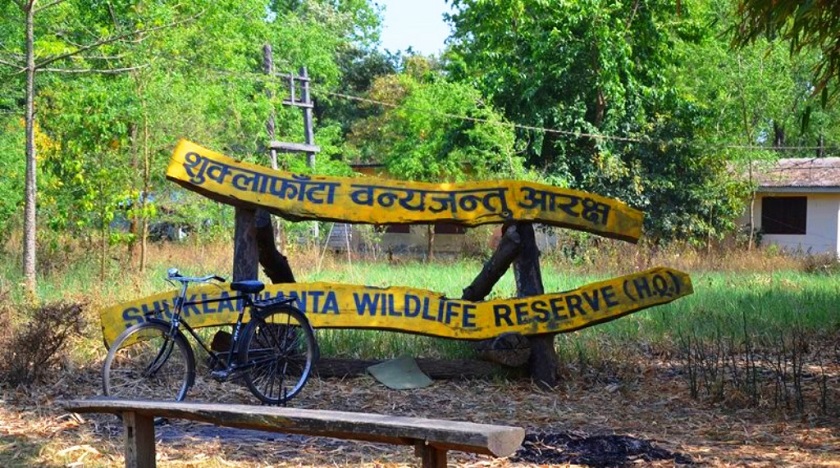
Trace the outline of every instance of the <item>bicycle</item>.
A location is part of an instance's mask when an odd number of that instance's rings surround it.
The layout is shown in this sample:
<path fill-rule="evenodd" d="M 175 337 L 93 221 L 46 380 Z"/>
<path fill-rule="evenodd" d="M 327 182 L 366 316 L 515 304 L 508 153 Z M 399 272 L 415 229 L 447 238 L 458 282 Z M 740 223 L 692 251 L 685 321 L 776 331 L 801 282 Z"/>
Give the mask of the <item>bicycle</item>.
<path fill-rule="evenodd" d="M 195 384 L 196 370 L 195 354 L 181 328 L 185 328 L 209 357 L 210 377 L 221 382 L 242 378 L 249 389 L 262 403 L 273 405 L 284 404 L 300 392 L 309 378 L 313 365 L 319 359 L 319 351 L 313 330 L 305 314 L 294 306 L 295 298 L 259 300 L 255 297 L 266 286 L 256 279 L 230 283 L 230 289 L 242 294 L 236 296 L 194 301 L 187 301 L 187 291 L 191 283 L 225 283 L 225 278 L 215 275 L 200 277 L 185 277 L 173 268 L 168 271 L 166 279 L 173 284 L 180 283 L 180 291 L 174 302 L 170 319 L 164 319 L 164 311 L 158 310 L 146 313 L 143 322 L 127 328 L 112 342 L 103 367 L 103 389 L 106 396 L 134 399 L 165 399 L 184 400 L 188 391 Z M 182 316 L 184 307 L 224 301 L 237 301 L 241 299 L 243 303 L 231 336 L 230 344 L 227 350 L 216 351 L 209 347 Z M 242 322 L 247 309 L 250 319 L 246 324 Z"/>

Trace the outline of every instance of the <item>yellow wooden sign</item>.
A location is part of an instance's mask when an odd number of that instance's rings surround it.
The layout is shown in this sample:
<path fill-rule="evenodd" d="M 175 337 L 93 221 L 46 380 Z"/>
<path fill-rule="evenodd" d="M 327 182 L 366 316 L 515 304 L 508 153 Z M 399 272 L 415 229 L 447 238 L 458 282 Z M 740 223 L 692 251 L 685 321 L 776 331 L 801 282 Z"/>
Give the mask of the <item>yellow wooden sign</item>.
<path fill-rule="evenodd" d="M 532 221 L 589 232 L 608 237 L 634 242 L 640 238 L 644 214 L 619 201 L 585 192 L 520 181 L 505 181 L 454 183 L 421 183 L 372 178 L 348 178 L 296 175 L 234 160 L 183 139 L 177 146 L 167 170 L 167 178 L 187 188 L 224 203 L 251 208 L 262 208 L 292 220 L 312 219 L 371 224 L 452 222 L 468 226 L 511 221 Z"/>
<path fill-rule="evenodd" d="M 271 285 L 261 294 L 262 298 L 297 297 L 297 307 L 304 311 L 314 328 L 349 328 L 393 330 L 433 336 L 470 340 L 485 339 L 512 332 L 526 335 L 569 332 L 614 319 L 650 307 L 670 302 L 693 292 L 690 277 L 685 273 L 667 268 L 655 268 L 641 272 L 590 284 L 571 291 L 521 298 L 475 302 L 448 298 L 432 291 L 403 287 L 382 288 L 321 282 Z M 105 308 L 100 314 L 105 342 L 110 343 L 127 327 L 144 321 L 145 314 L 153 312 L 164 319 L 170 317 L 176 290 Z M 182 316 L 193 328 L 233 324 L 242 308 L 241 300 L 229 300 L 185 307 Z M 220 286 L 201 286 L 188 291 L 188 302 L 234 297 L 238 294 Z"/>

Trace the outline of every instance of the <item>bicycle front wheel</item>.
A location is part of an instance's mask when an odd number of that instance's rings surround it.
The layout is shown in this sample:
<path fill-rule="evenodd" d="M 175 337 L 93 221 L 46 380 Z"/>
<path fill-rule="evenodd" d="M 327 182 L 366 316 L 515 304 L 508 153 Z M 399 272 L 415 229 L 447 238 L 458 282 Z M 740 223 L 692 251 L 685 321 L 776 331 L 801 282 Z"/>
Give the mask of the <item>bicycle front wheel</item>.
<path fill-rule="evenodd" d="M 239 361 L 244 371 L 243 375 L 245 383 L 254 395 L 264 403 L 274 405 L 285 403 L 299 393 L 306 383 L 312 370 L 313 364 L 318 358 L 319 354 L 313 330 L 304 314 L 295 308 L 284 306 L 253 316 L 244 334 L 242 345 L 239 351 Z"/>
<path fill-rule="evenodd" d="M 182 401 L 195 378 L 195 363 L 193 351 L 180 330 L 171 337 L 170 324 L 161 322 L 147 322 L 132 326 L 124 331 L 111 345 L 103 367 L 103 389 L 105 395 L 128 399 L 146 399 Z"/>

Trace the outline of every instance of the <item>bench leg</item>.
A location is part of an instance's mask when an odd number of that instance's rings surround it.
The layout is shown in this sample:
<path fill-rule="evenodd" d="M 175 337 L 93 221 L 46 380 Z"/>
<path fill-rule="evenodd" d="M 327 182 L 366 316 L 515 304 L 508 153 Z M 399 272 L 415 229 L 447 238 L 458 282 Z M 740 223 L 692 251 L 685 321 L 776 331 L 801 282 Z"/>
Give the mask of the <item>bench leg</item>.
<path fill-rule="evenodd" d="M 156 463 L 155 456 L 154 418 L 150 416 L 142 415 L 132 412 L 124 412 L 122 416 L 124 428 L 125 456 L 125 464 L 126 468 L 154 468 Z"/>
<path fill-rule="evenodd" d="M 422 468 L 446 468 L 447 464 L 447 450 L 434 447 L 423 442 L 417 442 L 415 446 L 415 454 L 421 457 Z"/>

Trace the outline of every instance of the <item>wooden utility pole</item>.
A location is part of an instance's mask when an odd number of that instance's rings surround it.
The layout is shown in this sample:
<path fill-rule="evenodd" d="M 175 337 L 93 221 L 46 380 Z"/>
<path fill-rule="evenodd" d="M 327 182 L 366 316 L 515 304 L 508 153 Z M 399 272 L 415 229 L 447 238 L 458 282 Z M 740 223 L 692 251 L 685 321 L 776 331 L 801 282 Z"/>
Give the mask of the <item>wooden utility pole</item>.
<path fill-rule="evenodd" d="M 307 157 L 307 166 L 314 170 L 316 155 L 320 150 L 314 143 L 313 110 L 314 106 L 311 99 L 308 72 L 306 67 L 300 67 L 299 75 L 289 74 L 280 74 L 276 75 L 288 80 L 289 88 L 289 98 L 283 101 L 283 105 L 301 108 L 303 112 L 304 124 L 304 144 L 298 143 L 271 141 L 269 148 L 275 155 L 278 151 L 298 153 L 305 153 Z M 317 221 L 313 221 L 313 237 L 316 247 L 319 234 Z M 301 88 L 300 99 L 297 98 L 297 86 L 298 82 Z"/>
<path fill-rule="evenodd" d="M 308 75 L 307 67 L 300 67 L 300 75 L 298 78 L 301 82 L 301 89 L 304 121 L 305 143 L 310 146 L 314 145 L 313 110 L 313 106 L 310 95 L 310 81 Z M 315 159 L 318 149 L 307 151 L 307 164 L 310 169 L 314 169 L 315 165 Z"/>
<path fill-rule="evenodd" d="M 264 72 L 269 76 L 273 76 L 274 72 L 272 49 L 270 44 L 265 44 L 263 48 L 263 62 Z M 266 128 L 268 139 L 271 142 L 275 140 L 276 133 L 275 118 L 275 114 L 273 106 L 266 123 Z M 277 149 L 272 146 L 269 148 L 270 156 L 270 162 L 272 169 L 278 169 L 277 156 Z M 273 99 L 273 93 L 269 87 L 267 87 L 266 92 L 268 98 Z"/>

